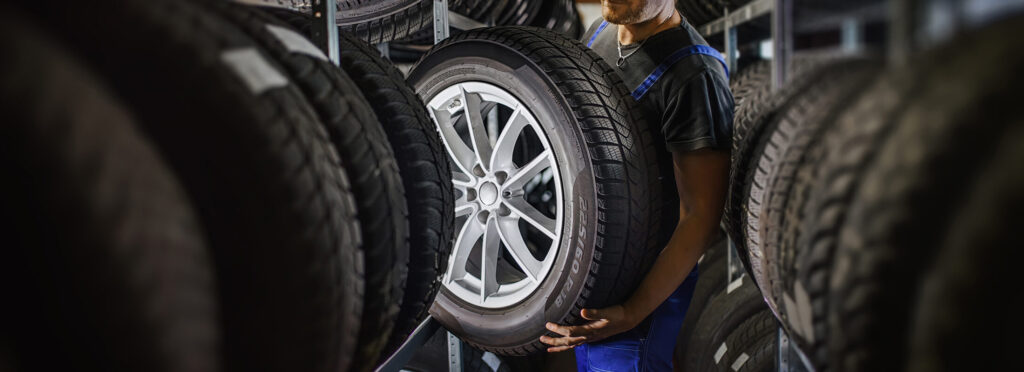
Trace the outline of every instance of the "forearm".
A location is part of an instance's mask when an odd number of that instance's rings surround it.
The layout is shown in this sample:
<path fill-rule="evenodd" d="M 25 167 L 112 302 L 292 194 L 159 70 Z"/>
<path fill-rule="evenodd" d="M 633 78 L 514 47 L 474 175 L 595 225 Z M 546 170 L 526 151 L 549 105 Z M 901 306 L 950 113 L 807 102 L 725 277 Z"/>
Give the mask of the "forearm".
<path fill-rule="evenodd" d="M 634 315 L 638 321 L 654 311 L 686 278 L 695 266 L 698 260 L 717 233 L 717 219 L 711 216 L 695 216 L 687 217 L 683 216 L 668 243 L 656 260 L 654 264 L 634 293 L 623 305 L 628 313 Z"/>

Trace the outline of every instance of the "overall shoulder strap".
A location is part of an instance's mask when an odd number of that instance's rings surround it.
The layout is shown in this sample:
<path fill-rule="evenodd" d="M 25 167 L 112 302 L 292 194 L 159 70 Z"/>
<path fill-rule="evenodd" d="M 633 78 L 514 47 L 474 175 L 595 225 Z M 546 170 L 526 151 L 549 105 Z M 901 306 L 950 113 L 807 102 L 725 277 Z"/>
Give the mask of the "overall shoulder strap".
<path fill-rule="evenodd" d="M 608 26 L 608 22 L 606 21 L 602 21 L 602 22 L 595 31 L 593 35 L 589 38 L 587 45 L 588 48 L 592 47 L 593 44 L 599 34 Z"/>
<path fill-rule="evenodd" d="M 728 66 L 724 58 L 717 50 L 705 45 L 692 45 L 678 50 L 666 58 L 632 93 L 632 97 L 636 100 L 640 100 L 647 92 L 662 76 L 671 66 L 686 57 L 694 55 L 706 55 L 717 59 L 724 67 L 726 81 L 729 77 L 729 71 Z"/>

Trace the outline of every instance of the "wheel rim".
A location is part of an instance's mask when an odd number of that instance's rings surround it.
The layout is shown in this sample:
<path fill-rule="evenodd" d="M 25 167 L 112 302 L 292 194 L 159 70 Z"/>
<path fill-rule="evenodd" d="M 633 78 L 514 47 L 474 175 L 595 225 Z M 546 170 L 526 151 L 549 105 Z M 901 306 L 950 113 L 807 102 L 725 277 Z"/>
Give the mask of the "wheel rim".
<path fill-rule="evenodd" d="M 540 124 L 527 107 L 506 90 L 488 83 L 478 82 L 464 82 L 446 88 L 429 99 L 428 106 L 454 167 L 452 179 L 456 192 L 455 208 L 457 236 L 442 284 L 456 297 L 478 307 L 497 308 L 510 306 L 529 297 L 546 278 L 556 257 L 562 232 L 563 198 L 559 168 L 551 145 Z"/>

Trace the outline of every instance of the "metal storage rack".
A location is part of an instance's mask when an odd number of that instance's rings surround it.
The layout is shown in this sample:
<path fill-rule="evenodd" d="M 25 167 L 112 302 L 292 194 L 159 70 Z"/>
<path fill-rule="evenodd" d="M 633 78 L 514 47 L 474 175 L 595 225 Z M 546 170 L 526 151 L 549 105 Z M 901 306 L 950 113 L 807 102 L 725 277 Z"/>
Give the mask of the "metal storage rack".
<path fill-rule="evenodd" d="M 896 64 L 904 63 L 917 45 L 915 35 L 918 29 L 918 16 L 924 4 L 943 3 L 947 0 L 890 0 L 840 16 L 825 17 L 809 22 L 801 22 L 794 30 L 793 0 L 754 0 L 739 8 L 733 10 L 725 9 L 721 18 L 697 27 L 698 31 L 706 37 L 722 35 L 724 52 L 730 71 L 736 71 L 738 56 L 739 37 L 738 26 L 770 16 L 771 30 L 769 38 L 772 44 L 771 68 L 773 89 L 779 89 L 785 84 L 794 48 L 794 34 L 798 32 L 812 32 L 824 30 L 840 30 L 841 49 L 848 51 L 858 51 L 862 44 L 863 24 L 868 21 L 889 20 L 888 54 L 890 62 Z M 336 18 L 337 0 L 310 0 L 313 23 L 312 39 L 336 65 L 339 61 L 339 39 Z M 415 330 L 400 348 L 375 371 L 382 372 L 399 372 L 442 326 L 429 315 Z M 463 30 L 489 26 L 448 10 L 447 0 L 434 0 L 434 42 L 438 43 L 447 38 L 451 27 Z M 790 372 L 813 371 L 808 358 L 795 347 L 781 327 L 778 331 L 778 371 Z M 462 341 L 452 334 L 447 332 L 448 365 L 450 371 L 462 371 Z M 730 283 L 745 274 L 734 245 L 730 242 L 727 277 Z M 292 0 L 233 0 L 237 2 L 259 6 L 295 9 L 296 2 Z M 387 58 L 387 44 L 378 46 Z"/>
<path fill-rule="evenodd" d="M 735 70 L 737 56 L 737 26 L 766 15 L 771 15 L 773 47 L 772 70 L 773 87 L 778 88 L 784 84 L 789 60 L 792 53 L 792 17 L 791 0 L 755 0 L 740 8 L 732 11 L 726 10 L 724 17 L 699 27 L 699 31 L 706 36 L 724 32 L 727 63 L 731 70 Z M 336 16 L 337 0 L 310 0 L 313 22 L 311 40 L 321 48 L 333 63 L 339 64 L 339 38 Z M 429 315 L 414 331 L 398 350 L 386 359 L 376 372 L 399 372 L 442 326 Z M 463 30 L 487 26 L 488 25 L 448 10 L 447 0 L 434 0 L 434 44 L 448 39 L 450 27 Z M 779 334 L 779 371 L 805 371 L 806 360 L 791 344 L 781 328 Z M 446 331 L 449 371 L 462 372 L 462 340 Z M 290 0 L 233 0 L 240 3 L 259 6 L 295 9 L 296 4 Z M 728 278 L 730 282 L 744 274 L 734 246 L 730 243 Z M 378 46 L 386 57 L 387 45 L 383 44 Z"/>

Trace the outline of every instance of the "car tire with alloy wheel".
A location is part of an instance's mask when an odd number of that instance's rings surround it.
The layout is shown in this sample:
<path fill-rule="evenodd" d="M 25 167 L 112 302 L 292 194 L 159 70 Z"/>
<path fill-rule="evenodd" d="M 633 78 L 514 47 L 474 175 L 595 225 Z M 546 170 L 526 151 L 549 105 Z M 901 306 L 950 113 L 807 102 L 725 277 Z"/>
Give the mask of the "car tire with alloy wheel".
<path fill-rule="evenodd" d="M 409 79 L 428 106 L 454 165 L 452 178 L 456 191 L 456 239 L 441 292 L 430 312 L 452 332 L 481 349 L 504 355 L 524 355 L 544 350 L 539 341 L 545 322 L 578 323 L 580 309 L 617 304 L 636 287 L 650 255 L 656 254 L 661 184 L 652 170 L 659 170 L 650 131 L 625 87 L 609 66 L 583 45 L 549 30 L 520 27 L 500 27 L 466 32 L 435 47 L 414 67 Z"/>

